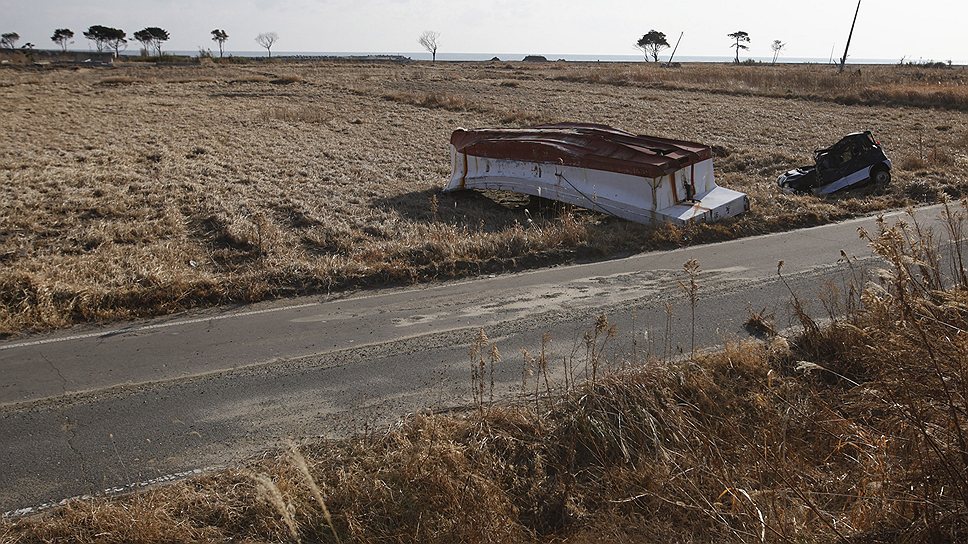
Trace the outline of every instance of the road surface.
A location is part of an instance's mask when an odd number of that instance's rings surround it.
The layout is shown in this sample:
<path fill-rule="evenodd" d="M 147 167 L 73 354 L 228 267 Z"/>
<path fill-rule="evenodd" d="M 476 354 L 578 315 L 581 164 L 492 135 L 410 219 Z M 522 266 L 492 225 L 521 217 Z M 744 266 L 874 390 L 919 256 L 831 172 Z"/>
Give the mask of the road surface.
<path fill-rule="evenodd" d="M 504 356 L 498 372 L 500 396 L 518 394 L 524 348 L 535 353 L 549 332 L 553 363 L 576 352 L 579 365 L 584 352 L 581 337 L 603 313 L 619 330 L 606 355 L 611 363 L 640 361 L 671 343 L 675 354 L 692 349 L 690 308 L 679 285 L 684 262 L 696 258 L 702 266 L 695 338 L 697 347 L 720 346 L 726 339 L 749 337 L 743 327 L 749 308 L 776 313 L 779 327 L 789 325 L 789 291 L 777 278 L 777 261 L 785 260 L 783 271 L 793 289 L 821 316 L 825 312 L 819 301 L 831 285 L 842 285 L 847 271 L 840 261 L 842 249 L 868 267 L 878 263 L 856 229 L 876 230 L 874 217 L 826 226 L 602 262 L 410 288 L 391 289 L 331 299 L 306 298 L 226 310 L 212 310 L 100 329 L 74 329 L 47 336 L 13 339 L 0 344 L 0 512 L 8 512 L 209 467 L 226 466 L 292 439 L 341 436 L 391 423 L 411 411 L 467 405 L 471 393 L 469 347 L 482 328 Z M 919 210 L 919 218 L 932 222 L 940 215 L 938 206 Z M 666 302 L 673 308 L 672 337 L 666 336 Z"/>

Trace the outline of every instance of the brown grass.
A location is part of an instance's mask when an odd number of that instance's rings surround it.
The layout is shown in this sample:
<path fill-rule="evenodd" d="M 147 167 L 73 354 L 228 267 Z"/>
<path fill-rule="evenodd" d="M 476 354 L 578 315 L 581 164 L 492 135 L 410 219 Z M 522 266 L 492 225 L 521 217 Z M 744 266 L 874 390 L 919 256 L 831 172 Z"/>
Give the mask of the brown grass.
<path fill-rule="evenodd" d="M 838 106 L 824 101 L 777 99 L 749 93 L 720 94 L 767 77 L 794 87 L 827 67 L 693 67 L 665 70 L 649 66 L 482 64 L 454 64 L 250 63 L 197 66 L 121 66 L 110 70 L 5 70 L 0 111 L 9 129 L 0 134 L 0 334 L 167 313 L 198 306 L 322 292 L 352 286 L 423 281 L 719 240 L 807 226 L 965 193 L 968 127 L 963 112 L 904 108 Z M 637 132 L 702 141 L 715 146 L 720 183 L 750 193 L 754 209 L 744 217 L 720 224 L 650 229 L 584 211 L 526 214 L 527 200 L 497 195 L 439 194 L 448 172 L 447 141 L 456 126 L 519 126 L 558 119 L 607 123 Z M 810 160 L 810 150 L 831 143 L 837 134 L 872 128 L 898 163 L 892 186 L 821 199 L 779 194 L 774 181 L 779 172 Z M 914 86 L 937 86 L 909 68 L 864 69 L 863 78 L 878 82 L 890 77 Z M 652 89 L 641 83 L 657 77 L 692 78 L 710 90 Z M 938 71 L 953 86 L 960 70 Z M 620 75 L 631 82 L 622 86 L 600 84 Z M 907 156 L 925 157 L 925 164 L 902 160 Z M 823 73 L 833 88 L 839 76 Z"/>
<path fill-rule="evenodd" d="M 496 108 L 460 95 L 435 93 L 395 92 L 384 95 L 384 99 L 396 102 L 401 102 L 432 109 L 441 109 L 458 112 L 474 112 L 499 115 L 500 123 L 505 125 L 516 126 L 524 126 L 553 122 L 548 116 L 532 111 L 517 109 L 508 110 L 501 108 Z M 509 82 L 502 82 L 500 86 L 517 88 L 517 84 L 511 85 L 505 85 Z"/>
<path fill-rule="evenodd" d="M 624 86 L 697 90 L 712 92 L 831 101 L 851 105 L 857 104 L 922 107 L 968 111 L 968 73 L 963 67 L 951 68 L 912 66 L 870 66 L 856 67 L 840 74 L 834 66 L 816 65 L 790 66 L 694 64 L 673 68 L 652 64 L 630 64 L 604 68 L 584 66 L 563 68 L 551 74 L 552 79 Z"/>
<path fill-rule="evenodd" d="M 229 83 L 269 83 L 269 78 L 264 75 L 252 75 L 241 75 L 240 77 L 236 77 L 230 80 Z"/>
<path fill-rule="evenodd" d="M 519 404 L 493 406 L 487 395 L 488 365 L 499 359 L 483 332 L 471 355 L 477 408 L 464 415 L 414 415 L 385 434 L 309 444 L 245 466 L 119 498 L 81 500 L 37 517 L 0 522 L 0 537 L 15 543 L 59 541 L 88 542 L 234 541 L 257 542 L 600 542 L 604 535 L 616 542 L 963 542 L 968 536 L 968 456 L 965 449 L 968 397 L 968 279 L 964 237 L 968 201 L 950 210 L 946 233 L 929 233 L 912 220 L 864 234 L 889 268 L 877 283 L 853 284 L 842 304 L 853 310 L 822 328 L 803 314 L 804 332 L 795 338 L 727 345 L 722 352 L 682 363 L 651 361 L 648 365 L 595 378 L 589 370 L 613 330 L 603 315 L 587 335 L 586 383 L 554 386 L 541 378 L 543 354 L 531 362 L 535 394 L 526 371 Z M 602 361 L 602 371 L 622 367 L 621 361 Z M 941 251 L 940 240 L 953 240 L 950 251 Z"/>
<path fill-rule="evenodd" d="M 265 120 L 274 119 L 290 123 L 302 122 L 309 123 L 326 123 L 333 120 L 332 112 L 325 111 L 311 106 L 293 107 L 280 106 L 266 109 L 262 112 Z"/>
<path fill-rule="evenodd" d="M 297 83 L 304 83 L 305 79 L 298 75 L 294 74 L 288 74 L 270 80 L 269 82 L 276 85 L 289 85 Z"/>
<path fill-rule="evenodd" d="M 130 85 L 142 82 L 141 80 L 133 77 L 127 76 L 113 76 L 111 77 L 107 77 L 101 80 L 100 83 L 102 85 Z"/>
<path fill-rule="evenodd" d="M 439 108 L 451 111 L 469 111 L 473 109 L 473 101 L 469 100 L 465 96 L 451 94 L 427 92 L 428 93 L 408 92 L 395 92 L 384 95 L 385 99 L 396 102 L 400 102 L 433 109 Z"/>

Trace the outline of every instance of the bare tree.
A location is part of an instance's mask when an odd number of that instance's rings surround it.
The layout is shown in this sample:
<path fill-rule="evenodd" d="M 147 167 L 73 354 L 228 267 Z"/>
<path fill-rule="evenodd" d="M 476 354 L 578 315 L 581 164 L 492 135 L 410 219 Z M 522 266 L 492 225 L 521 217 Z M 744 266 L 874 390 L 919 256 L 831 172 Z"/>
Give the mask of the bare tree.
<path fill-rule="evenodd" d="M 437 49 L 438 51 L 440 33 L 435 31 L 425 31 L 418 37 L 418 43 L 426 50 L 432 54 L 432 62 L 435 62 Z"/>
<path fill-rule="evenodd" d="M 218 43 L 220 54 L 221 59 L 224 55 L 224 44 L 229 37 L 225 30 L 220 29 L 216 29 L 211 31 L 212 36 L 212 40 Z"/>
<path fill-rule="evenodd" d="M 261 33 L 256 37 L 255 41 L 262 47 L 267 49 L 268 57 L 271 58 L 271 48 L 279 39 L 278 33 L 272 32 L 268 33 Z"/>
<path fill-rule="evenodd" d="M 771 48 L 774 53 L 773 62 L 774 66 L 781 51 L 785 48 L 786 44 L 779 40 L 774 40 L 772 44 L 771 43 Z"/>
<path fill-rule="evenodd" d="M 729 34 L 728 37 L 732 38 L 736 41 L 731 47 L 736 49 L 735 63 L 740 64 L 739 55 L 739 50 L 747 50 L 750 48 L 743 43 L 750 43 L 750 37 L 748 33 L 744 31 L 737 31 L 737 32 Z"/>

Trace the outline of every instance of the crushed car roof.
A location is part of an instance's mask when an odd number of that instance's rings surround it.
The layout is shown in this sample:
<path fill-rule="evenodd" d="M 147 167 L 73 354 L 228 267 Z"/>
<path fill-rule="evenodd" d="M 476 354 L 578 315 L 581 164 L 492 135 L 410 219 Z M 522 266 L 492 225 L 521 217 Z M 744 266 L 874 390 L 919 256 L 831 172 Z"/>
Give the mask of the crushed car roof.
<path fill-rule="evenodd" d="M 638 135 L 603 125 L 578 123 L 564 123 L 520 129 L 503 129 L 457 130 L 452 134 L 451 143 L 459 153 L 481 157 L 558 164 L 653 178 L 669 175 L 683 168 L 712 158 L 712 150 L 709 146 L 692 142 Z"/>

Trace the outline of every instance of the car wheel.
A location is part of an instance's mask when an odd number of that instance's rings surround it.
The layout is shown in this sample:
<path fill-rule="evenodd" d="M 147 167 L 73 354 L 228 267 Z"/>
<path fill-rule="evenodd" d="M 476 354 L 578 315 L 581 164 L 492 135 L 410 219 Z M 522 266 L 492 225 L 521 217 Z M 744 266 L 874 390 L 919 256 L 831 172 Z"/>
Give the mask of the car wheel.
<path fill-rule="evenodd" d="M 874 170 L 871 176 L 871 180 L 877 185 L 882 186 L 887 185 L 891 180 L 891 174 L 889 169 L 885 168 L 879 168 Z"/>

